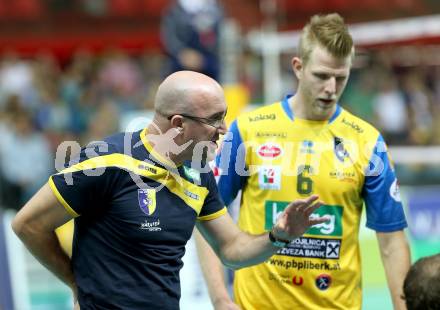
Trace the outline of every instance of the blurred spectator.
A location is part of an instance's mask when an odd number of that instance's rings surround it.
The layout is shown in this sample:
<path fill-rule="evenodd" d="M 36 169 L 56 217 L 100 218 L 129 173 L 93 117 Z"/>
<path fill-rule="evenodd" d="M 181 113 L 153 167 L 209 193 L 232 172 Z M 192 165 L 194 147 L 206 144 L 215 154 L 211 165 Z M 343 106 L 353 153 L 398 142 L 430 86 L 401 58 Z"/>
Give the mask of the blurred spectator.
<path fill-rule="evenodd" d="M 170 57 L 171 64 L 171 72 L 182 70 L 192 70 L 201 72 L 217 80 L 219 79 L 219 57 L 218 53 L 219 35 L 219 29 L 223 19 L 223 11 L 216 0 L 177 0 L 166 12 L 162 18 L 161 29 L 161 38 L 166 51 Z"/>
<path fill-rule="evenodd" d="M 411 133 L 411 140 L 417 144 L 428 144 L 431 140 L 433 121 L 432 115 L 433 111 L 431 104 L 432 96 L 429 90 L 424 83 L 423 78 L 416 70 L 415 72 L 411 72 L 406 75 L 403 80 L 403 89 L 407 102 L 407 104 L 410 110 L 410 128 L 412 128 Z"/>
<path fill-rule="evenodd" d="M 68 112 L 59 96 L 59 84 L 61 73 L 57 63 L 53 57 L 49 55 L 40 55 L 34 65 L 34 81 L 38 94 L 38 101 L 34 111 L 36 125 L 39 130 L 48 131 L 52 130 L 59 131 L 65 130 L 67 125 Z"/>
<path fill-rule="evenodd" d="M 147 51 L 140 57 L 140 65 L 143 77 L 144 77 L 143 99 L 143 103 L 142 107 L 149 110 L 153 110 L 154 106 L 154 98 L 158 87 L 161 81 L 164 74 L 164 65 L 166 60 L 162 52 L 158 51 Z"/>
<path fill-rule="evenodd" d="M 404 296 L 402 297 L 406 300 L 407 310 L 434 310 L 439 309 L 440 299 L 440 253 L 429 257 L 425 257 L 420 259 L 412 265 L 408 273 L 404 282 Z"/>
<path fill-rule="evenodd" d="M 136 96 L 140 93 L 142 82 L 140 68 L 134 62 L 132 58 L 128 57 L 124 52 L 115 50 L 110 52 L 104 60 L 103 64 L 98 73 L 99 84 L 100 90 L 104 98 L 110 98 L 116 102 L 121 111 L 128 111 L 140 108 L 142 100 Z"/>
<path fill-rule="evenodd" d="M 433 105 L 433 109 L 434 113 L 433 118 L 434 118 L 433 125 L 433 139 L 432 143 L 435 144 L 440 144 L 440 66 L 436 66 L 433 71 L 433 76 L 432 80 L 434 96 Z"/>
<path fill-rule="evenodd" d="M 34 108 L 36 104 L 36 91 L 34 85 L 34 77 L 32 65 L 32 62 L 20 59 L 15 53 L 12 52 L 5 54 L 1 62 L 0 69 L 0 105 L 5 99 L 11 95 L 19 95 L 25 107 Z"/>
<path fill-rule="evenodd" d="M 102 137 L 108 136 L 113 133 L 119 131 L 119 113 L 118 108 L 112 101 L 108 100 L 98 105 L 96 111 L 91 115 L 90 120 L 88 124 L 88 129 L 84 137 L 82 137 L 82 141 L 86 141 L 88 142 L 102 139 Z"/>
<path fill-rule="evenodd" d="M 69 113 L 69 123 L 68 127 L 71 132 L 78 135 L 84 131 L 87 126 L 86 123 L 86 118 L 84 115 L 84 109 L 88 114 L 87 108 L 80 106 L 84 101 L 83 99 L 87 90 L 93 86 L 92 82 L 93 76 L 92 77 L 94 65 L 93 61 L 94 57 L 86 50 L 78 50 L 73 55 L 71 63 L 67 67 L 60 82 L 60 94 L 61 100 L 65 102 Z"/>
<path fill-rule="evenodd" d="M 409 124 L 408 111 L 402 91 L 398 87 L 396 79 L 392 74 L 386 72 L 384 73 L 377 73 L 375 78 L 380 82 L 379 90 L 373 101 L 373 106 L 377 121 L 377 125 L 381 130 L 386 140 L 390 145 L 397 144 L 404 144 L 408 143 L 409 132 L 408 127 Z"/>
<path fill-rule="evenodd" d="M 93 16 L 97 16 L 101 17 L 108 13 L 108 9 L 109 1 L 105 0 L 81 0 L 81 8 L 84 12 Z"/>
<path fill-rule="evenodd" d="M 10 116 L 12 121 L 12 126 L 2 130 L 2 147 L 0 150 L 0 169 L 2 180 L 2 205 L 11 208 L 18 209 L 45 181 L 54 168 L 49 143 L 43 135 L 35 131 L 32 124 L 31 115 L 24 109 Z"/>
<path fill-rule="evenodd" d="M 360 117 L 370 123 L 374 123 L 374 115 L 373 102 L 375 95 L 375 83 L 374 72 L 366 70 L 359 72 L 359 76 L 353 78 L 353 82 L 348 85 L 343 99 L 345 107 L 352 113 Z"/>

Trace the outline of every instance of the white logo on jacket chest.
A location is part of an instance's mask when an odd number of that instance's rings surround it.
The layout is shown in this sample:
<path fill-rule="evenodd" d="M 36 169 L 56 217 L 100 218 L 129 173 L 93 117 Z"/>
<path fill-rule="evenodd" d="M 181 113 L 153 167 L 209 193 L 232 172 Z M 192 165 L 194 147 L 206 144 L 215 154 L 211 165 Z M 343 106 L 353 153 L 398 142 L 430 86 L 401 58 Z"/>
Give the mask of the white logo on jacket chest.
<path fill-rule="evenodd" d="M 160 226 L 160 220 L 158 219 L 154 221 L 150 221 L 146 220 L 142 223 L 141 222 L 140 229 L 143 230 L 147 230 L 151 232 L 157 231 L 161 231 L 162 229 Z"/>

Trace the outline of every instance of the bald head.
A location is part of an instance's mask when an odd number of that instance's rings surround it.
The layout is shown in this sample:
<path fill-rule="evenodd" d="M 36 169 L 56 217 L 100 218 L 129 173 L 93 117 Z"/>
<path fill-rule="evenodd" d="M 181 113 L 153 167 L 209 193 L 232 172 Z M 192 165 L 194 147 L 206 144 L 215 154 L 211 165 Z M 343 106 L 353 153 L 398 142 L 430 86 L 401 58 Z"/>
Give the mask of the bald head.
<path fill-rule="evenodd" d="M 191 71 L 179 71 L 168 76 L 160 85 L 156 94 L 154 107 L 156 112 L 165 115 L 170 115 L 182 113 L 202 111 L 209 108 L 210 103 L 220 102 L 224 102 L 224 95 L 221 86 L 213 79 L 203 74 Z"/>

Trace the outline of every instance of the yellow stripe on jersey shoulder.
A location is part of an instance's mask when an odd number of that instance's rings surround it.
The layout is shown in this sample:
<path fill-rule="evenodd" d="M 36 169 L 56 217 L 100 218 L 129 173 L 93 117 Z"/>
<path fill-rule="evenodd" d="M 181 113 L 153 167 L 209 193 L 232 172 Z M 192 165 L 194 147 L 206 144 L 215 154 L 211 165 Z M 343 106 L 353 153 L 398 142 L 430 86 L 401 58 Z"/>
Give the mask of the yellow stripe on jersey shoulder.
<path fill-rule="evenodd" d="M 48 183 L 51 189 L 58 200 L 66 210 L 72 217 L 78 217 L 79 215 L 78 213 L 74 211 L 61 195 L 53 181 L 52 176 L 51 176 L 48 181 Z"/>
<path fill-rule="evenodd" d="M 199 215 L 205 199 L 209 192 L 207 188 L 193 184 L 176 174 L 170 171 L 143 161 L 138 160 L 125 154 L 114 153 L 114 154 L 99 156 L 91 158 L 65 169 L 57 174 L 63 174 L 100 168 L 117 167 L 150 179 L 164 185 L 171 192 L 180 198 Z"/>
<path fill-rule="evenodd" d="M 225 214 L 226 214 L 227 210 L 226 207 L 223 207 L 222 209 L 212 214 L 207 215 L 205 216 L 201 216 L 197 218 L 200 221 L 206 221 L 215 219 Z"/>

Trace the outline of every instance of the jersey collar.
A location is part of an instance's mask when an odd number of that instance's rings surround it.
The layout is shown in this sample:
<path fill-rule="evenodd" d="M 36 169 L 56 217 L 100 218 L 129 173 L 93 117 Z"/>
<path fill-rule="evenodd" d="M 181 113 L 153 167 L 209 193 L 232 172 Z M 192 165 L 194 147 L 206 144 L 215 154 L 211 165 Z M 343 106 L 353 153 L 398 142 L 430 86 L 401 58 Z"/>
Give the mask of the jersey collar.
<path fill-rule="evenodd" d="M 148 132 L 147 128 L 144 128 L 140 133 L 140 137 L 143 144 L 146 150 L 160 163 L 166 166 L 171 167 L 178 167 L 181 165 L 175 165 L 172 161 L 158 153 L 154 148 L 149 142 L 147 139 L 146 134 L 147 136 Z"/>
<path fill-rule="evenodd" d="M 294 121 L 294 115 L 292 110 L 290 106 L 288 100 L 295 94 L 287 94 L 282 101 L 281 104 L 283 108 L 283 109 L 289 118 L 293 121 Z M 334 113 L 330 118 L 328 121 L 329 124 L 333 122 L 340 114 L 342 111 L 342 109 L 339 104 L 336 104 L 336 109 Z"/>

